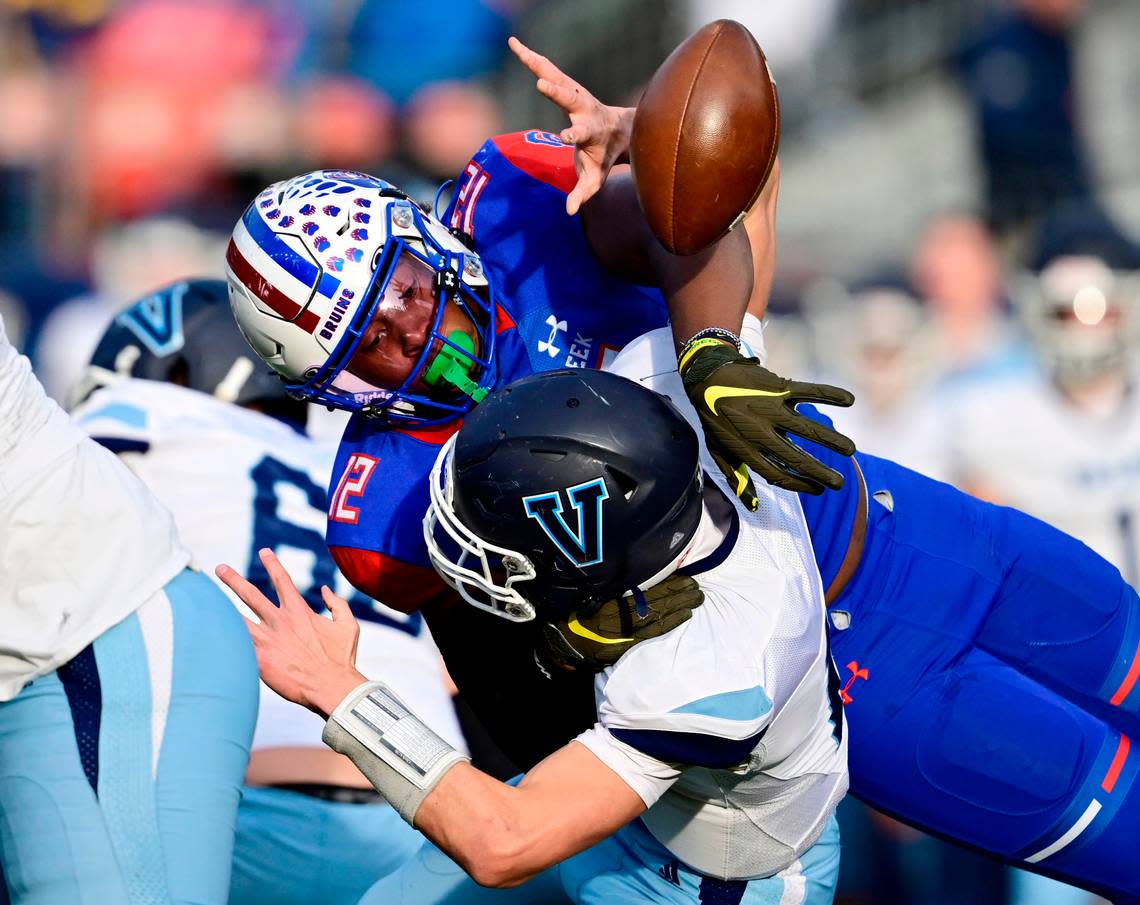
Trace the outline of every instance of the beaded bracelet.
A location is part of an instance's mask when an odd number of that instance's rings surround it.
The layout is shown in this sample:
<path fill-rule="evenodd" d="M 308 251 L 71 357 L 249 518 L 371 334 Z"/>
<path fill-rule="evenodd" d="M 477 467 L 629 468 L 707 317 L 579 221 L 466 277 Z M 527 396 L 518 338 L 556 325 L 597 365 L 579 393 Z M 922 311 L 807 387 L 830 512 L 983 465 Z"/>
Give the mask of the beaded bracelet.
<path fill-rule="evenodd" d="M 702 330 L 693 335 L 683 346 L 678 358 L 679 362 L 679 370 L 683 371 L 687 363 L 698 350 L 716 344 L 728 344 L 738 351 L 740 347 L 740 339 L 738 335 L 724 328 L 716 327 L 710 327 Z"/>

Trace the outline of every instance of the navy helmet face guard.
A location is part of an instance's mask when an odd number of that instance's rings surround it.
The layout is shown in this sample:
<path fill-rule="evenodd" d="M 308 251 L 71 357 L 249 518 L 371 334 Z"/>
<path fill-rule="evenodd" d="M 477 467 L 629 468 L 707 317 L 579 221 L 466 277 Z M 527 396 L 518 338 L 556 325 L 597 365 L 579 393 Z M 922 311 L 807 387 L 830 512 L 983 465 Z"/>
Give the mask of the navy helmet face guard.
<path fill-rule="evenodd" d="M 127 377 L 174 383 L 238 405 L 256 405 L 273 415 L 304 425 L 308 406 L 290 395 L 281 380 L 252 353 L 231 317 L 226 281 L 215 279 L 189 279 L 170 284 L 133 303 L 118 314 L 104 332 L 79 383 L 70 394 L 69 403 L 74 407 L 97 388 Z"/>
<path fill-rule="evenodd" d="M 292 393 L 311 401 L 364 414 L 398 426 L 424 427 L 452 420 L 469 410 L 495 383 L 494 351 L 496 324 L 494 296 L 478 256 L 393 186 L 372 176 L 328 170 L 269 186 L 247 209 L 235 229 L 226 255 L 233 313 L 250 345 L 279 373 Z M 400 303 L 389 292 L 398 267 L 413 265 L 431 274 L 431 309 L 416 328 L 425 338 L 408 372 L 382 386 L 353 372 L 354 359 L 378 312 Z"/>
<path fill-rule="evenodd" d="M 423 525 L 430 558 L 438 573 L 469 603 L 515 621 L 562 618 L 572 611 L 586 612 L 606 600 L 652 586 L 678 568 L 690 551 L 704 506 L 698 440 L 692 427 L 667 399 L 627 379 L 607 372 L 574 369 L 532 375 L 493 392 L 465 421 L 458 433 L 441 450 L 430 480 L 431 503 Z"/>

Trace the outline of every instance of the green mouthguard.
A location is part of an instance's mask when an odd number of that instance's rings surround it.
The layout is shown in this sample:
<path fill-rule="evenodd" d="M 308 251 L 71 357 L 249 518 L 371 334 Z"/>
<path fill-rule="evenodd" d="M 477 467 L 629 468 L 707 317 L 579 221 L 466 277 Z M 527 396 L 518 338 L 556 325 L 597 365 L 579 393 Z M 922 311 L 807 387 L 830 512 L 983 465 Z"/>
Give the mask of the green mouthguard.
<path fill-rule="evenodd" d="M 479 386 L 470 376 L 471 370 L 475 367 L 474 354 L 474 342 L 467 334 L 460 330 L 453 330 L 447 337 L 448 342 L 459 348 L 444 344 L 431 363 L 424 376 L 425 383 L 430 387 L 448 386 L 456 388 L 477 403 L 482 401 L 488 393 L 487 389 Z"/>

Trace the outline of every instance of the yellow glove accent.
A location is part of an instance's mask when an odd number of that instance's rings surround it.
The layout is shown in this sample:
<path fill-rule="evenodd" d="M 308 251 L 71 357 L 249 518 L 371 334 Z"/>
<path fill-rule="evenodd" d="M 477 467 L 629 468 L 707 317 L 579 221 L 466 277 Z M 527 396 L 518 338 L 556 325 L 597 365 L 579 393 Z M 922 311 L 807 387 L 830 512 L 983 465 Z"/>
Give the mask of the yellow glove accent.
<path fill-rule="evenodd" d="M 581 625 L 575 616 L 568 621 L 567 625 L 571 632 L 592 641 L 603 644 L 613 644 L 634 642 L 633 638 L 607 638 L 597 634 Z"/>
<path fill-rule="evenodd" d="M 712 337 L 705 337 L 689 344 L 682 350 L 678 364 L 678 370 L 683 372 L 687 364 L 696 352 L 703 348 L 716 345 L 721 345 L 730 346 L 725 340 Z"/>
<path fill-rule="evenodd" d="M 735 493 L 739 497 L 741 497 L 748 485 L 749 480 L 749 476 L 747 472 L 747 466 L 743 463 L 735 469 L 736 481 Z"/>
<path fill-rule="evenodd" d="M 789 390 L 777 391 L 770 391 L 729 386 L 714 386 L 706 389 L 704 396 L 705 401 L 712 413 L 716 415 L 716 402 L 724 398 L 755 397 L 780 397 L 789 395 Z"/>

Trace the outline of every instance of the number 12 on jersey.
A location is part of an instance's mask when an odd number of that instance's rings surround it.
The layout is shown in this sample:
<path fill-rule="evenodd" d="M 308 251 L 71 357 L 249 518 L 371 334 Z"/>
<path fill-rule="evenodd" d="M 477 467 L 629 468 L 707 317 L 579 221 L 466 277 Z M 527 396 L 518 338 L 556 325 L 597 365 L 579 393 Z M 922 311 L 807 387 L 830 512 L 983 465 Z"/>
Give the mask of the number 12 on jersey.
<path fill-rule="evenodd" d="M 330 519 L 338 522 L 356 525 L 359 519 L 359 509 L 350 503 L 350 499 L 362 497 L 378 462 L 376 458 L 360 453 L 354 453 L 349 459 L 331 501 L 328 515 Z"/>

